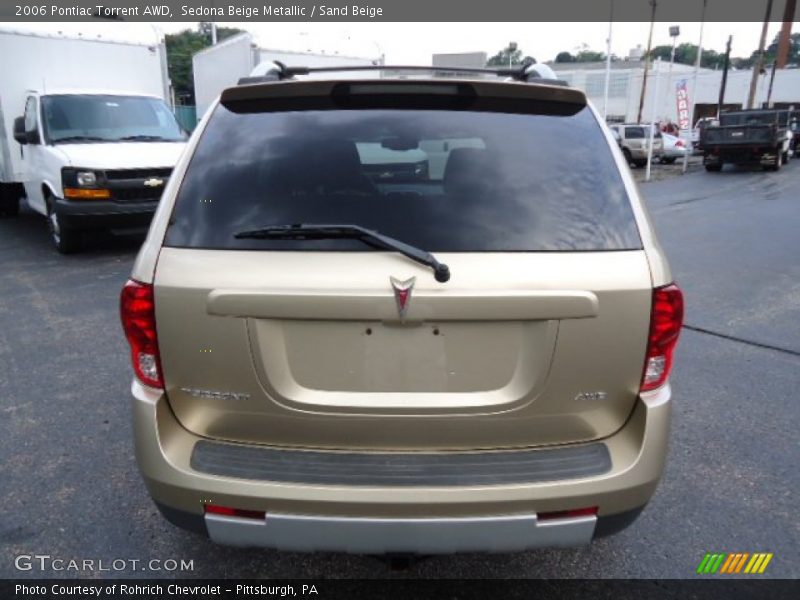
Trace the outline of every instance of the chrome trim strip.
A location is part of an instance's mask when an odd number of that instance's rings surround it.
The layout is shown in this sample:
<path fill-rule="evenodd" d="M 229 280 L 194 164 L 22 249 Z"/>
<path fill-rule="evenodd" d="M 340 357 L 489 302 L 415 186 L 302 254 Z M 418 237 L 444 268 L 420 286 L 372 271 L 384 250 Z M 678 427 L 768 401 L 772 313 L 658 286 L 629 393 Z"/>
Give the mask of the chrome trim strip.
<path fill-rule="evenodd" d="M 362 554 L 407 553 L 428 554 L 446 554 L 458 552 L 515 552 L 533 548 L 578 546 L 590 543 L 594 533 L 597 518 L 593 516 L 538 521 L 535 513 L 486 517 L 390 519 L 281 514 L 268 512 L 265 520 L 230 517 L 212 514 L 205 514 L 206 526 L 211 540 L 220 544 L 244 547 L 260 547 L 302 552 L 323 551 Z"/>

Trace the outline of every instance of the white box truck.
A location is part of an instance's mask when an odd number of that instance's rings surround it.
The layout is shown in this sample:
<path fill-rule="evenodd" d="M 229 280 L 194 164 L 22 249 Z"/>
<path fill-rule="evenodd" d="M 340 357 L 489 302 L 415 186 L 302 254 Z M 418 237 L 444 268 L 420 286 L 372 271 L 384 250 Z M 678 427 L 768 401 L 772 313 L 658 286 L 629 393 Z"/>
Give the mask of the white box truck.
<path fill-rule="evenodd" d="M 148 226 L 165 184 L 184 147 L 186 137 L 165 100 L 170 95 L 165 46 L 155 39 L 151 44 L 45 34 L 0 27 L 0 215 L 15 216 L 24 197 L 31 209 L 46 216 L 54 246 L 62 253 L 74 252 L 80 247 L 82 232 L 88 229 L 128 229 Z"/>
<path fill-rule="evenodd" d="M 328 53 L 319 49 L 305 52 L 258 47 L 250 33 L 242 33 L 231 37 L 214 46 L 205 49 L 193 55 L 193 76 L 197 114 L 200 118 L 209 108 L 224 89 L 236 85 L 239 79 L 257 73 L 257 66 L 271 65 L 276 60 L 288 66 L 322 67 L 331 66 L 363 66 L 383 64 L 383 57 L 378 55 L 377 48 L 374 55 L 367 55 L 363 48 L 357 48 L 351 55 L 346 51 L 338 54 L 335 49 L 351 47 L 346 40 L 330 40 L 321 44 L 329 47 Z M 378 77 L 378 73 L 363 74 L 364 77 Z M 359 50 L 365 54 L 363 56 L 353 55 Z M 316 74 L 316 78 L 324 78 L 325 74 Z M 341 77 L 339 72 L 330 77 Z"/>

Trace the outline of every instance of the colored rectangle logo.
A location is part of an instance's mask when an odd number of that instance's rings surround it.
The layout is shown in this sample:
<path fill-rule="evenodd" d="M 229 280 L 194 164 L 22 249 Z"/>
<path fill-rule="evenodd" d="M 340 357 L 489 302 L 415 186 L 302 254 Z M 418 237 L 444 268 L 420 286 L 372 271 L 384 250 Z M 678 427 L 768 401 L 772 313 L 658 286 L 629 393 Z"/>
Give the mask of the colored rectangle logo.
<path fill-rule="evenodd" d="M 763 574 L 773 557 L 773 553 L 758 553 L 737 552 L 733 553 L 705 553 L 696 570 L 696 574 L 714 574 L 737 575 Z"/>

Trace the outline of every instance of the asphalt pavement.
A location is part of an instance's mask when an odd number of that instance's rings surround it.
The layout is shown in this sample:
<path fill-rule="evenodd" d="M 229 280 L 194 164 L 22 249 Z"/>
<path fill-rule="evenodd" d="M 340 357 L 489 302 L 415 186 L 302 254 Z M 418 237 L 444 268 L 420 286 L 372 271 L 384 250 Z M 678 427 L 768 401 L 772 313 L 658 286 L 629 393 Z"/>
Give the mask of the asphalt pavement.
<path fill-rule="evenodd" d="M 128 392 L 131 375 L 127 348 L 118 320 L 118 293 L 131 268 L 141 237 L 96 236 L 84 253 L 64 258 L 50 248 L 44 219 L 26 210 L 17 218 L 0 221 L 0 577 L 293 577 L 550 578 L 593 577 L 692 578 L 705 552 L 774 552 L 766 577 L 799 577 L 800 521 L 797 516 L 800 396 L 800 159 L 776 173 L 737 169 L 716 173 L 697 171 L 641 186 L 677 280 L 686 293 L 687 323 L 678 349 L 674 374 L 674 420 L 667 471 L 658 491 L 638 521 L 626 531 L 579 549 L 552 549 L 509 555 L 465 555 L 430 558 L 399 572 L 372 558 L 331 554 L 308 555 L 220 547 L 168 524 L 156 511 L 138 475 L 133 455 Z M 14 562 L 18 555 L 48 555 L 69 560 L 139 560 L 138 566 L 116 571 L 18 571 Z M 193 561 L 193 571 L 141 571 L 141 564 L 153 559 Z"/>

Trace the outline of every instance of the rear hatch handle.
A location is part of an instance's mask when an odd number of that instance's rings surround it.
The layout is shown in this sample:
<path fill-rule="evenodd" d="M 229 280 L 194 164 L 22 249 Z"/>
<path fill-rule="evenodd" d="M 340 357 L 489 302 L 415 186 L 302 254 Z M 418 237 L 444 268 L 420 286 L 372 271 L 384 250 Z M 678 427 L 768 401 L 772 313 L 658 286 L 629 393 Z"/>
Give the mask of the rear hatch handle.
<path fill-rule="evenodd" d="M 396 251 L 417 262 L 433 268 L 435 280 L 443 284 L 450 279 L 450 271 L 447 265 L 438 261 L 431 253 L 391 237 L 355 224 L 309 224 L 300 223 L 294 224 L 269 226 L 257 229 L 237 232 L 233 236 L 238 239 L 279 239 L 302 240 L 347 238 L 360 240 L 370 245 Z"/>

